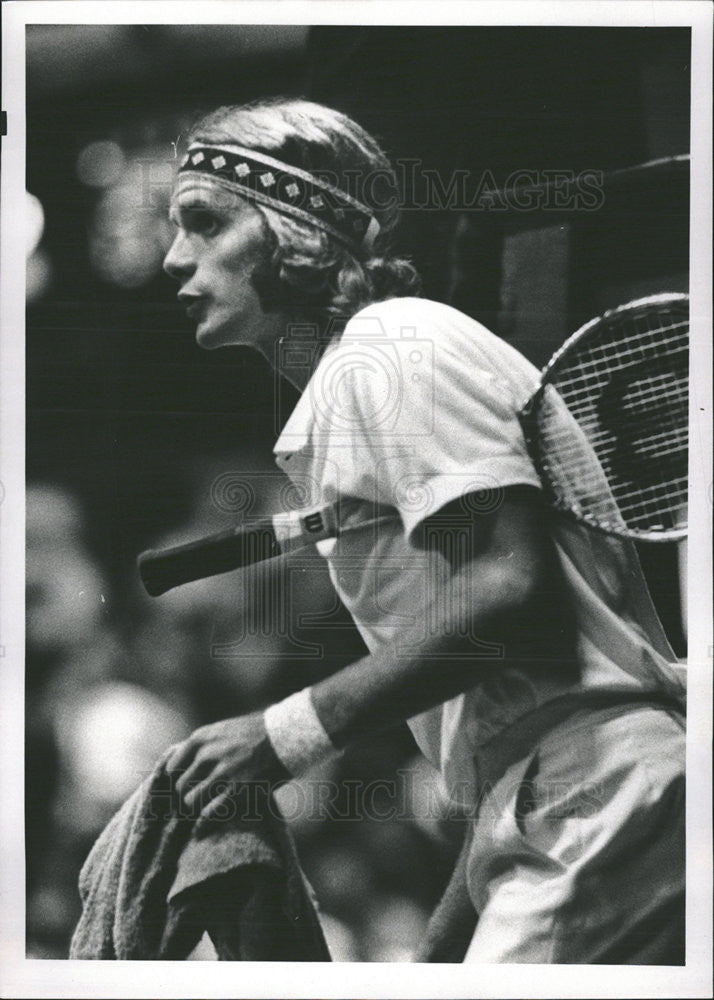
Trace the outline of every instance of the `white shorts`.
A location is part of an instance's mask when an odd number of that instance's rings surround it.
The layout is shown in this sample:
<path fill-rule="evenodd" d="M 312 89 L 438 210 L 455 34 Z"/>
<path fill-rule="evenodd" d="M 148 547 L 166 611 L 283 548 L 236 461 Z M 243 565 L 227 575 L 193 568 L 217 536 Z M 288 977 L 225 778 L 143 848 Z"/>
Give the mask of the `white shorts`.
<path fill-rule="evenodd" d="M 682 718 L 659 707 L 631 705 L 579 713 L 550 732 L 535 752 L 511 767 L 482 801 L 467 864 L 468 890 L 480 918 L 464 961 L 488 963 L 677 964 L 684 963 L 685 733 Z"/>

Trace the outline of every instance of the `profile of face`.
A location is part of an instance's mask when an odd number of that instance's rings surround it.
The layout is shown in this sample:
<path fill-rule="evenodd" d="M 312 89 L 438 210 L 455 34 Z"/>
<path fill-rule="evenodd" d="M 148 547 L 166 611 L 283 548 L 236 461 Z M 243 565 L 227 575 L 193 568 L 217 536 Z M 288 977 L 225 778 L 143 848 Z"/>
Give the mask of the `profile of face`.
<path fill-rule="evenodd" d="M 252 278 L 256 268 L 265 263 L 269 249 L 264 220 L 259 211 L 249 202 L 204 176 L 184 175 L 179 178 L 171 200 L 170 218 L 177 228 L 176 235 L 164 261 L 164 270 L 181 284 L 178 296 L 188 315 L 197 324 L 196 341 L 206 349 L 232 345 L 249 345 L 271 357 L 281 318 L 265 312 Z"/>

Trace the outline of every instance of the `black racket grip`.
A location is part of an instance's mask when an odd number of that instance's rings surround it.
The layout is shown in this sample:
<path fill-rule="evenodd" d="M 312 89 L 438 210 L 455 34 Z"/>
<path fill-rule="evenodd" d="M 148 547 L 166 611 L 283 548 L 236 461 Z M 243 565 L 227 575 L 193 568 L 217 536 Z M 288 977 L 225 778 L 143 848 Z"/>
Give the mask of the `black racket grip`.
<path fill-rule="evenodd" d="M 179 585 L 246 566 L 279 555 L 281 550 L 276 537 L 271 519 L 267 518 L 248 527 L 237 527 L 178 546 L 161 550 L 146 550 L 137 559 L 141 580 L 148 594 L 156 597 Z"/>

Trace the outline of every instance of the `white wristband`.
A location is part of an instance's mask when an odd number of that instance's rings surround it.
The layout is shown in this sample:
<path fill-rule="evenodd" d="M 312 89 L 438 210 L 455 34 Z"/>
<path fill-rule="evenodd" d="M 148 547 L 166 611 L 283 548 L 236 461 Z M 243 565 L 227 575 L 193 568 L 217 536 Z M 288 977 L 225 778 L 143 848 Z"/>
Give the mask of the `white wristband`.
<path fill-rule="evenodd" d="M 315 711 L 311 696 L 311 688 L 308 687 L 267 708 L 264 713 L 264 720 L 268 736 L 278 758 L 291 774 L 297 775 L 325 758 L 337 756 L 339 751 L 332 742 Z"/>

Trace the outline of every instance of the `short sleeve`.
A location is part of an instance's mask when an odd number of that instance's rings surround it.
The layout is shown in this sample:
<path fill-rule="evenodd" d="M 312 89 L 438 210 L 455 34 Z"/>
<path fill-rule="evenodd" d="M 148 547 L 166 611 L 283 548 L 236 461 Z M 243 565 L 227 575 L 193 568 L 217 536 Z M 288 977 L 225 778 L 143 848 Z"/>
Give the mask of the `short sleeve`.
<path fill-rule="evenodd" d="M 508 365 L 494 364 L 491 355 L 499 349 L 492 334 L 484 352 L 478 344 L 482 327 L 463 317 L 470 326 L 464 331 L 420 314 L 414 323 L 414 309 L 381 314 L 379 327 L 349 325 L 347 333 L 311 387 L 313 411 L 323 409 L 313 426 L 314 447 L 323 455 L 322 478 L 335 476 L 336 493 L 363 498 L 398 509 L 407 534 L 449 502 L 466 494 L 477 494 L 487 506 L 505 486 L 518 484 L 541 485 L 528 455 L 518 416 L 519 409 L 532 387 L 533 376 L 526 360 L 511 352 L 525 366 L 509 378 Z"/>

